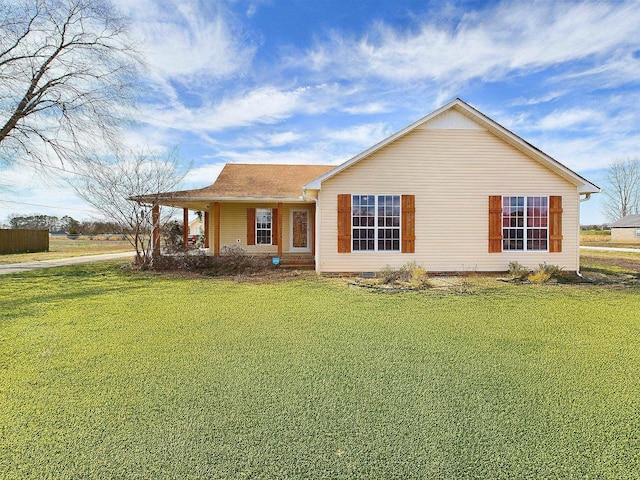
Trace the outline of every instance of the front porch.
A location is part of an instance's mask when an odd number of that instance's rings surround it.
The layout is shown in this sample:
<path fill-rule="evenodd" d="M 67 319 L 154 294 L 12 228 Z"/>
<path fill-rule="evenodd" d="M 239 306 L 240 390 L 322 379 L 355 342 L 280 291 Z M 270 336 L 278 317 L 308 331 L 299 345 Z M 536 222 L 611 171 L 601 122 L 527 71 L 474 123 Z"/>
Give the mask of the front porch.
<path fill-rule="evenodd" d="M 189 242 L 189 211 L 202 211 L 204 246 L 212 256 L 224 255 L 225 247 L 240 247 L 250 255 L 263 256 L 280 259 L 279 264 L 284 268 L 296 268 L 313 269 L 315 265 L 315 218 L 316 212 L 315 203 L 302 201 L 294 202 L 261 203 L 251 202 L 216 201 L 209 203 L 182 205 L 183 248 L 187 250 Z M 153 245 L 154 254 L 160 254 L 160 204 L 154 204 L 152 208 L 153 216 Z"/>

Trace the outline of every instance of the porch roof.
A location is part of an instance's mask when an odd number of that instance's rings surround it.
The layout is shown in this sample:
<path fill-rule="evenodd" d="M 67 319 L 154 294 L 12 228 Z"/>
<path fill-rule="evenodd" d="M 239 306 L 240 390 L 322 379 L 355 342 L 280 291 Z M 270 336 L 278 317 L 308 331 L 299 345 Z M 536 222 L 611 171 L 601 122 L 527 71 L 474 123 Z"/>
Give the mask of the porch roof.
<path fill-rule="evenodd" d="M 136 199 L 151 203 L 156 203 L 175 206 L 188 205 L 193 202 L 226 201 L 232 200 L 241 201 L 302 201 L 303 185 L 331 170 L 335 166 L 329 165 L 300 165 L 278 164 L 226 164 L 214 183 L 206 187 L 196 189 L 162 193 L 138 197 Z"/>

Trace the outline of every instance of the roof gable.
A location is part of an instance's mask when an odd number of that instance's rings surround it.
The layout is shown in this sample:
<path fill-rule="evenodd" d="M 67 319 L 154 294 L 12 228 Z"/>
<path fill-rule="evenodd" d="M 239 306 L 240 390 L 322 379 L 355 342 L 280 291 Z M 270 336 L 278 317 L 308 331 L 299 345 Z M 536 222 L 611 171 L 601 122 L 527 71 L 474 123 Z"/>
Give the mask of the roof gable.
<path fill-rule="evenodd" d="M 340 165 L 332 169 L 305 185 L 304 189 L 321 189 L 322 182 L 336 175 L 412 131 L 420 128 L 437 130 L 438 129 L 484 129 L 521 151 L 531 158 L 578 187 L 580 193 L 595 193 L 600 192 L 600 188 L 516 135 L 460 99 L 456 98 L 447 104 L 395 133 Z"/>

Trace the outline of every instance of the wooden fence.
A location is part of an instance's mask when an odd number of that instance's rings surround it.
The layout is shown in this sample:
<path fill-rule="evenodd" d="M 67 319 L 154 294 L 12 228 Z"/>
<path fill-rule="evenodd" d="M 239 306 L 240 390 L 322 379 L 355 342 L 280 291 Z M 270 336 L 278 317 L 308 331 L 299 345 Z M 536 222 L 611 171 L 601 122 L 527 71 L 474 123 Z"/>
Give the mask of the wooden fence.
<path fill-rule="evenodd" d="M 48 251 L 49 249 L 49 230 L 6 229 L 0 229 L 0 254 L 22 253 Z"/>

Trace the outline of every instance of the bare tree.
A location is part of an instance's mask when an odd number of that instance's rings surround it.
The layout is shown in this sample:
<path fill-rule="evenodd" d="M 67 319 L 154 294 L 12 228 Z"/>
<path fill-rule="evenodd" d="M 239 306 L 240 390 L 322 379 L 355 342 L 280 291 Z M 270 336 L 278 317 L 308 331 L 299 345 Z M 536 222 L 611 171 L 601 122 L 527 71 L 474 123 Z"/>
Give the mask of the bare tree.
<path fill-rule="evenodd" d="M 604 192 L 603 212 L 610 221 L 615 221 L 627 215 L 640 213 L 640 159 L 627 159 L 625 160 L 617 160 L 612 163 L 608 170 L 606 178 L 606 184 Z"/>
<path fill-rule="evenodd" d="M 99 211 L 108 219 L 119 224 L 136 252 L 136 264 L 143 266 L 149 265 L 152 259 L 152 209 L 150 204 L 162 193 L 176 189 L 190 168 L 184 167 L 175 149 L 164 155 L 159 155 L 145 152 L 133 153 L 129 156 L 119 155 L 111 162 L 100 161 L 84 163 L 79 169 L 78 179 L 71 183 L 77 194 Z M 160 224 L 165 224 L 173 213 L 171 209 L 164 209 Z"/>
<path fill-rule="evenodd" d="M 118 132 L 128 115 L 126 107 L 132 105 L 135 92 L 133 79 L 141 62 L 137 56 L 127 32 L 127 19 L 119 15 L 108 0 L 0 0 L 0 159 L 6 163 L 13 163 L 26 154 L 43 163 L 50 155 L 63 161 L 76 161 L 102 149 L 105 144 L 118 143 Z"/>

